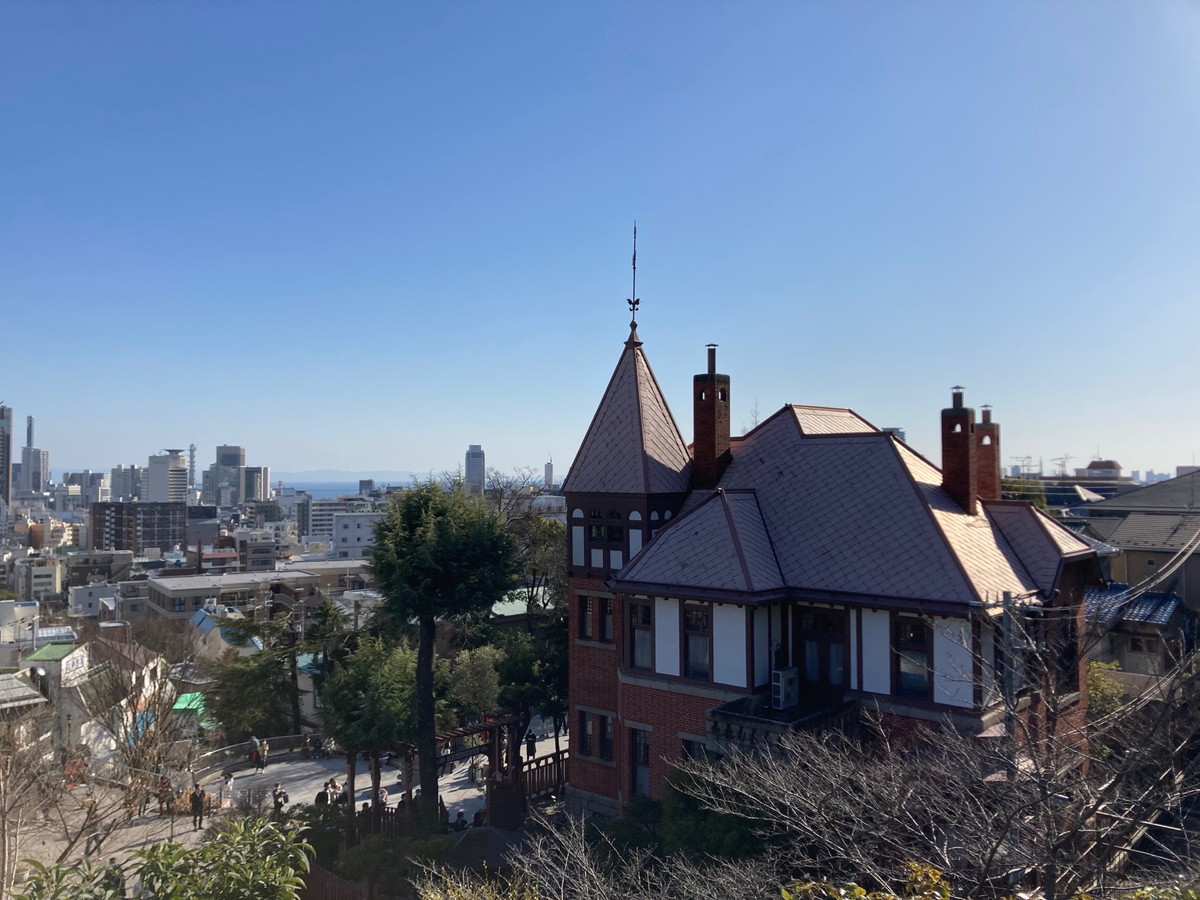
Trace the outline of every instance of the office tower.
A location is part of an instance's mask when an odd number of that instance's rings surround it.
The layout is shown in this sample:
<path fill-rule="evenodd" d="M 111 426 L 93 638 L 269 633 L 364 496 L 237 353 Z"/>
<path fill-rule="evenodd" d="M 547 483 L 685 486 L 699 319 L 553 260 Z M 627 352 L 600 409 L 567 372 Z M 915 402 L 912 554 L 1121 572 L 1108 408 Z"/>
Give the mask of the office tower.
<path fill-rule="evenodd" d="M 0 404 L 0 501 L 6 507 L 12 504 L 12 442 L 13 410 L 9 407 Z"/>
<path fill-rule="evenodd" d="M 245 499 L 246 481 L 245 450 L 242 446 L 220 445 L 216 447 L 216 460 L 202 475 L 202 503 L 227 508 L 239 506 Z M 269 471 L 262 468 L 263 482 L 263 490 L 267 489 L 269 481 Z"/>
<path fill-rule="evenodd" d="M 34 441 L 34 417 L 31 415 L 27 417 L 27 434 L 26 447 L 32 448 L 35 446 Z"/>
<path fill-rule="evenodd" d="M 270 499 L 270 488 L 269 467 L 255 466 L 257 467 L 242 467 L 241 503 Z"/>
<path fill-rule="evenodd" d="M 882 432 L 892 434 L 902 442 L 906 442 L 906 431 L 902 428 L 892 426 L 894 427 L 883 427 L 880 429 Z"/>
<path fill-rule="evenodd" d="M 554 489 L 554 471 L 552 460 L 546 463 L 544 469 L 544 489 L 550 491 Z"/>
<path fill-rule="evenodd" d="M 141 498 L 146 469 L 135 465 L 127 467 L 120 465 L 110 470 L 110 495 L 112 500 L 135 500 Z"/>
<path fill-rule="evenodd" d="M 40 493 L 50 479 L 50 468 L 49 451 L 26 445 L 22 450 L 21 477 L 21 491 L 25 493 Z"/>
<path fill-rule="evenodd" d="M 162 454 L 150 456 L 148 461 L 145 499 L 150 502 L 160 503 L 175 502 L 185 502 L 187 498 L 187 465 L 181 449 L 165 449 Z"/>
<path fill-rule="evenodd" d="M 484 486 L 486 469 L 485 464 L 485 454 L 480 445 L 469 445 L 465 458 L 465 482 L 468 492 L 475 493 L 481 493 Z"/>

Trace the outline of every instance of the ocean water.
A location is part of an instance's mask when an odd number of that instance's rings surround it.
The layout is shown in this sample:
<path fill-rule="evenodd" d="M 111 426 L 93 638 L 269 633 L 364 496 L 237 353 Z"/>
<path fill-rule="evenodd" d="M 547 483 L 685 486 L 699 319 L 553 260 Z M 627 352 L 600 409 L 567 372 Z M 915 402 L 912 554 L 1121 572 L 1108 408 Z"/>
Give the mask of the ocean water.
<path fill-rule="evenodd" d="M 326 499 L 349 495 L 353 496 L 358 494 L 358 481 L 350 482 L 284 482 L 285 486 L 294 488 L 308 493 L 315 498 Z"/>

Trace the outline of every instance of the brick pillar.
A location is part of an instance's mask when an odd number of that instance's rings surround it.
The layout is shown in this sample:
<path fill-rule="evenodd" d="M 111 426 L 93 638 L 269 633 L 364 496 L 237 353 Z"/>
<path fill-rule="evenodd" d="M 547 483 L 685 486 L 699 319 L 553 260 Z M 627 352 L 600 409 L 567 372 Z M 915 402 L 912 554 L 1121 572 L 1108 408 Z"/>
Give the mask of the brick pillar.
<path fill-rule="evenodd" d="M 708 347 L 708 372 L 694 376 L 693 394 L 694 430 L 693 453 L 693 487 L 715 487 L 730 459 L 730 377 L 716 372 L 716 345 L 711 343 Z"/>
<path fill-rule="evenodd" d="M 991 408 L 985 404 L 982 408 L 982 421 L 975 426 L 976 444 L 977 487 L 979 499 L 1001 499 L 1001 481 L 1000 426 L 991 420 Z"/>
<path fill-rule="evenodd" d="M 943 487 L 968 514 L 976 514 L 978 493 L 977 480 L 975 422 L 974 410 L 963 406 L 963 387 L 957 386 L 952 389 L 952 407 L 943 410 L 941 415 Z"/>

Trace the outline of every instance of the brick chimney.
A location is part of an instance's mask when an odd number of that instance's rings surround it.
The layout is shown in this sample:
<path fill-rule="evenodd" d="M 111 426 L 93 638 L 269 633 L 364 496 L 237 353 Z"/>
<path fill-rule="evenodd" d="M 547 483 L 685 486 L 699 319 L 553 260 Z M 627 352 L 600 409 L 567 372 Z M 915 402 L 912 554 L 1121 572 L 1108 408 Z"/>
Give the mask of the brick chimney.
<path fill-rule="evenodd" d="M 694 432 L 693 451 L 693 487 L 704 488 L 715 487 L 730 460 L 730 377 L 716 372 L 716 344 L 708 344 L 708 369 L 706 373 L 695 375 L 693 389 Z"/>
<path fill-rule="evenodd" d="M 952 390 L 952 408 L 943 409 L 941 416 L 942 448 L 942 486 L 968 514 L 976 514 L 978 492 L 977 483 L 975 420 L 974 410 L 963 406 L 963 387 L 955 386 Z"/>
<path fill-rule="evenodd" d="M 976 444 L 977 487 L 979 499 L 1001 499 L 1000 426 L 991 420 L 991 407 L 985 404 L 982 408 L 982 421 L 975 426 Z"/>

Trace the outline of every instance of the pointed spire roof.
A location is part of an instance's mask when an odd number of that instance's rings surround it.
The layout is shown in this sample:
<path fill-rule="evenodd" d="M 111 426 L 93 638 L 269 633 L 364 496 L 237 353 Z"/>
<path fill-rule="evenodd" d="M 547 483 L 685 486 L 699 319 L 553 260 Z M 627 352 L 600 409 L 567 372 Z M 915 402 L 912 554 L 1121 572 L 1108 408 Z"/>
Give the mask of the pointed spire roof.
<path fill-rule="evenodd" d="M 691 462 L 687 447 L 646 358 L 635 320 L 631 323 L 629 338 L 563 486 L 564 491 L 579 493 L 639 494 L 685 493 L 689 488 Z"/>

